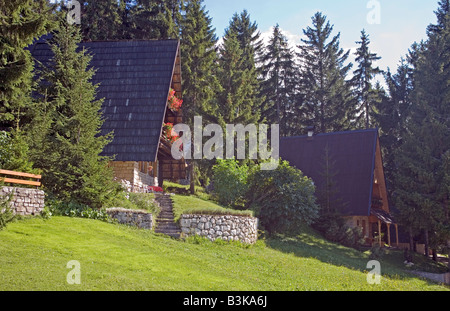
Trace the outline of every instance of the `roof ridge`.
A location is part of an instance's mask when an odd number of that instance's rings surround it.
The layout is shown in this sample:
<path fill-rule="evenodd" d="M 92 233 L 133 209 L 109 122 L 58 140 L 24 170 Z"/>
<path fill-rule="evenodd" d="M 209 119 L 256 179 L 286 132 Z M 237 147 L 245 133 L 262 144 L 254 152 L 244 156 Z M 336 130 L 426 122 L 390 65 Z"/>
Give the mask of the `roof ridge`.
<path fill-rule="evenodd" d="M 332 132 L 326 133 L 321 133 L 313 135 L 316 137 L 319 136 L 325 136 L 340 135 L 347 134 L 366 133 L 374 132 L 378 133 L 378 128 L 374 128 L 372 129 L 366 129 L 347 131 Z M 301 135 L 297 136 L 283 137 L 280 139 L 287 139 L 302 138 L 306 138 L 309 136 L 307 135 Z"/>
<path fill-rule="evenodd" d="M 118 42 L 176 42 L 181 41 L 178 39 L 117 39 L 113 40 L 99 40 L 85 41 L 81 41 L 82 44 L 85 43 L 107 42 L 117 43 Z"/>

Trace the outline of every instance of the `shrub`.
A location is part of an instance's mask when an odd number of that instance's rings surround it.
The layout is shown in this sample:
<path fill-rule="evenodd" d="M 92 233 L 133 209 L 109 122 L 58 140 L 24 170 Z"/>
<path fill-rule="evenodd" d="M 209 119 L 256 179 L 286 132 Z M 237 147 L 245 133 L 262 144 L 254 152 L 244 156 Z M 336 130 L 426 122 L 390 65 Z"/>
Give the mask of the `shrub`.
<path fill-rule="evenodd" d="M 370 250 L 370 252 L 369 259 L 374 260 L 380 259 L 385 255 L 385 251 L 384 248 L 383 248 L 378 245 L 374 245 Z"/>
<path fill-rule="evenodd" d="M 47 205 L 48 211 L 51 215 L 60 216 L 75 217 L 92 219 L 104 221 L 111 222 L 111 219 L 104 209 L 93 209 L 88 206 L 81 204 L 77 202 L 64 202 L 57 199 L 52 198 L 47 200 Z"/>
<path fill-rule="evenodd" d="M 319 231 L 327 240 L 341 244 L 345 246 L 357 248 L 364 244 L 364 236 L 361 228 L 351 228 L 347 226 L 344 219 L 340 214 L 336 213 L 327 213 L 321 215 L 316 221 L 313 225 L 313 228 Z"/>
<path fill-rule="evenodd" d="M 288 162 L 282 160 L 276 170 L 268 171 L 254 170 L 250 176 L 248 182 L 247 198 L 248 202 L 256 212 L 257 216 L 260 220 L 261 224 L 269 233 L 282 232 L 286 233 L 299 231 L 305 224 L 310 225 L 318 216 L 319 207 L 316 203 L 315 193 L 315 188 L 311 180 L 305 176 L 300 170 L 290 166 Z"/>
<path fill-rule="evenodd" d="M 244 206 L 243 201 L 248 188 L 247 181 L 250 171 L 250 167 L 247 165 L 239 165 L 238 161 L 234 160 L 222 160 L 218 159 L 216 165 L 213 166 L 213 174 L 214 194 L 218 203 L 225 206 L 234 207 Z"/>
<path fill-rule="evenodd" d="M 4 229 L 7 225 L 7 224 L 15 219 L 15 215 L 11 208 L 10 209 L 10 204 L 13 194 L 14 193 L 12 193 L 7 196 L 1 197 L 0 198 L 0 230 Z"/>
<path fill-rule="evenodd" d="M 33 163 L 29 159 L 29 147 L 26 142 L 24 134 L 19 130 L 15 130 L 10 133 L 5 131 L 0 131 L 0 146 L 3 146 L 0 149 L 0 168 L 4 169 L 29 173 L 39 173 L 39 171 L 33 168 Z"/>

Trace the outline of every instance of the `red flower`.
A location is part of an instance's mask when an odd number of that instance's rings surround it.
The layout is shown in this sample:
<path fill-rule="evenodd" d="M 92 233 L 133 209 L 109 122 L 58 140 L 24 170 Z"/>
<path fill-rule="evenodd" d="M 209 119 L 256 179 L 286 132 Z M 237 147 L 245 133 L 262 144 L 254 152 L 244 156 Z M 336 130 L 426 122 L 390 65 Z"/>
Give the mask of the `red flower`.
<path fill-rule="evenodd" d="M 166 139 L 173 143 L 179 139 L 179 135 L 177 134 L 173 128 L 173 123 L 164 123 L 163 131 L 163 135 L 164 135 Z"/>
<path fill-rule="evenodd" d="M 183 101 L 184 100 L 179 99 L 174 95 L 176 94 L 175 90 L 171 89 L 170 90 L 168 100 L 169 109 L 170 109 L 175 112 L 179 111 L 181 108 Z"/>
<path fill-rule="evenodd" d="M 160 187 L 151 186 L 148 188 L 152 191 L 157 192 L 163 192 L 163 189 Z"/>

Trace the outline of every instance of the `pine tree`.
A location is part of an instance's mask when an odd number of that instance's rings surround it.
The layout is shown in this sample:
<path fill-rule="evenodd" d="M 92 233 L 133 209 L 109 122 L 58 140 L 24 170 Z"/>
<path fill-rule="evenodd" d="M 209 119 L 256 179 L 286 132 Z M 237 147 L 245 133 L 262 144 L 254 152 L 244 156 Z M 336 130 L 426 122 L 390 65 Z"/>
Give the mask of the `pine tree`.
<path fill-rule="evenodd" d="M 212 20 L 207 14 L 203 5 L 203 0 L 189 0 L 185 3 L 184 10 L 184 14 L 181 21 L 181 52 L 183 56 L 182 68 L 183 74 L 183 99 L 185 103 L 183 107 L 184 122 L 192 127 L 195 116 L 202 116 L 211 121 L 211 102 L 216 93 L 220 88 L 215 72 L 217 57 L 216 48 L 217 38 L 215 35 L 215 29 L 212 28 Z M 190 169 L 191 183 L 191 192 L 195 192 L 195 166 L 201 166 L 197 161 L 191 161 Z M 210 170 L 210 165 L 203 165 L 201 172 Z"/>
<path fill-rule="evenodd" d="M 282 33 L 278 24 L 274 28 L 273 33 L 265 52 L 261 59 L 262 65 L 262 75 L 264 79 L 261 84 L 262 94 L 265 98 L 264 109 L 261 116 L 268 122 L 272 124 L 280 124 L 280 130 L 281 136 L 288 136 L 292 134 L 291 127 L 291 119 L 295 97 L 295 91 L 296 85 L 295 81 L 296 75 L 295 69 L 294 54 L 288 44 L 288 40 Z"/>
<path fill-rule="evenodd" d="M 164 25 L 167 26 L 163 28 L 167 29 L 161 37 L 164 39 L 176 39 L 180 38 L 181 32 L 181 26 L 182 16 L 181 11 L 184 5 L 183 2 L 187 0 L 165 0 L 164 5 L 164 11 L 162 20 Z"/>
<path fill-rule="evenodd" d="M 183 113 L 188 124 L 192 125 L 194 116 L 203 115 L 208 109 L 209 104 L 219 87 L 217 79 L 215 75 L 215 69 L 217 58 L 216 48 L 217 38 L 215 34 L 215 29 L 212 28 L 212 21 L 208 16 L 204 6 L 202 6 L 203 0 L 188 0 L 185 5 L 182 25 L 181 52 L 183 56 L 182 68 L 183 74 L 183 98 L 186 103 L 183 107 Z"/>
<path fill-rule="evenodd" d="M 112 172 L 107 168 L 108 158 L 100 156 L 105 145 L 110 142 L 111 135 L 101 135 L 100 131 L 103 120 L 101 114 L 102 101 L 96 99 L 96 86 L 90 83 L 95 71 L 88 66 L 92 58 L 85 50 L 77 51 L 81 38 L 79 30 L 74 25 L 70 25 L 62 20 L 50 43 L 54 56 L 51 60 L 51 65 L 42 73 L 43 81 L 41 87 L 43 99 L 42 104 L 43 108 L 47 113 L 47 125 L 42 129 L 47 131 L 41 137 L 42 141 L 37 142 L 41 148 L 34 153 L 35 160 L 39 167 L 43 169 L 43 183 L 50 193 L 67 202 L 71 201 L 87 205 L 93 208 L 99 208 L 108 200 L 115 189 L 112 178 Z"/>
<path fill-rule="evenodd" d="M 339 42 L 340 34 L 336 35 L 328 42 L 333 30 L 333 28 L 322 13 L 318 12 L 312 18 L 313 27 L 308 27 L 303 32 L 307 38 L 302 40 L 303 44 L 298 46 L 300 50 L 298 56 L 300 59 L 300 71 L 301 79 L 300 84 L 304 105 L 303 109 L 305 116 L 305 126 L 315 126 L 317 130 L 323 133 L 334 131 L 340 131 L 350 129 L 352 126 L 351 122 L 355 115 L 355 102 L 350 87 L 350 83 L 346 79 L 348 73 L 353 64 L 344 65 L 349 55 L 349 51 L 345 52 L 339 46 Z"/>
<path fill-rule="evenodd" d="M 81 11 L 82 9 L 81 24 L 84 41 L 98 41 L 115 40 L 122 35 L 121 30 L 123 20 L 119 8 L 119 4 L 123 7 L 122 1 L 118 2 L 117 0 L 86 0 L 82 2 Z"/>
<path fill-rule="evenodd" d="M 380 101 L 375 103 L 373 109 L 373 121 L 379 129 L 380 135 L 380 144 L 382 149 L 387 186 L 389 197 L 392 201 L 391 195 L 395 190 L 394 174 L 396 171 L 395 156 L 396 152 L 402 145 L 406 132 L 407 119 L 409 119 L 412 103 L 412 95 L 413 88 L 412 73 L 413 69 L 412 64 L 402 58 L 401 62 L 397 69 L 397 72 L 393 75 L 389 69 L 384 75 L 387 86 L 387 92 L 381 92 Z"/>
<path fill-rule="evenodd" d="M 417 59 L 417 66 L 414 78 L 413 104 L 410 119 L 407 124 L 407 134 L 404 142 L 398 153 L 397 161 L 398 165 L 396 177 L 396 202 L 405 225 L 409 226 L 414 231 L 422 231 L 425 237 L 426 251 L 427 257 L 430 240 L 438 241 L 437 236 L 445 236 L 450 239 L 448 230 L 449 218 L 449 204 L 448 155 L 450 151 L 450 95 L 450 91 L 447 86 L 450 79 L 450 57 L 448 53 L 450 42 L 450 21 L 449 0 L 439 2 L 440 7 L 437 12 L 438 24 L 428 26 L 428 40 L 425 44 L 424 50 Z"/>
<path fill-rule="evenodd" d="M 358 99 L 361 113 L 359 117 L 364 119 L 364 124 L 366 129 L 370 128 L 372 124 L 371 122 L 372 108 L 373 102 L 376 101 L 376 93 L 372 85 L 372 81 L 376 75 L 383 72 L 378 67 L 374 68 L 373 63 L 380 59 L 376 53 L 371 53 L 369 49 L 370 42 L 369 35 L 362 29 L 361 36 L 361 41 L 357 41 L 356 43 L 361 45 L 357 49 L 355 54 L 358 67 L 354 72 L 354 76 L 352 82 L 354 86 L 356 97 Z"/>
<path fill-rule="evenodd" d="M 132 29 L 130 30 L 134 39 L 144 40 L 155 39 L 175 39 L 180 37 L 180 27 L 179 23 L 181 18 L 180 12 L 181 8 L 181 0 L 136 0 L 133 8 L 132 9 Z"/>
<path fill-rule="evenodd" d="M 132 27 L 133 23 L 132 16 L 132 11 L 134 7 L 134 0 L 119 0 L 118 8 L 119 20 L 119 27 L 116 32 L 115 39 L 120 40 L 129 40 L 133 39 L 133 34 Z"/>
<path fill-rule="evenodd" d="M 28 121 L 28 104 L 31 100 L 33 63 L 30 52 L 26 48 L 33 43 L 33 40 L 46 33 L 52 26 L 50 16 L 52 9 L 48 1 L 44 0 L 35 1 L 31 0 L 0 0 L 0 114 L 0 127 L 7 128 L 19 128 Z"/>
<path fill-rule="evenodd" d="M 233 36 L 237 40 L 241 54 L 240 70 L 247 71 L 246 80 L 250 87 L 253 91 L 247 94 L 250 96 L 249 101 L 255 109 L 261 111 L 265 100 L 261 93 L 261 87 L 259 77 L 261 72 L 261 68 L 259 65 L 261 57 L 263 53 L 263 43 L 260 36 L 256 22 L 251 21 L 250 16 L 245 9 L 241 14 L 234 14 L 230 22 L 229 26 L 225 31 L 224 41 Z"/>
<path fill-rule="evenodd" d="M 259 30 L 258 32 L 258 27 L 256 23 L 251 21 L 250 16 L 246 10 L 245 10 L 239 14 L 235 13 L 232 18 L 228 27 L 225 32 L 225 37 L 233 33 L 235 34 L 243 53 L 244 61 L 247 67 L 250 71 L 253 67 L 253 66 L 257 66 L 260 59 L 263 53 L 263 44 Z"/>
<path fill-rule="evenodd" d="M 257 88 L 254 84 L 255 68 L 249 69 L 245 64 L 245 57 L 243 57 L 243 51 L 235 34 L 231 33 L 224 38 L 224 42 L 220 49 L 220 54 L 217 73 L 221 88 L 220 92 L 217 94 L 216 113 L 215 121 L 224 128 L 226 124 L 241 124 L 245 125 L 252 124 L 256 124 L 260 118 L 256 96 L 257 92 Z"/>

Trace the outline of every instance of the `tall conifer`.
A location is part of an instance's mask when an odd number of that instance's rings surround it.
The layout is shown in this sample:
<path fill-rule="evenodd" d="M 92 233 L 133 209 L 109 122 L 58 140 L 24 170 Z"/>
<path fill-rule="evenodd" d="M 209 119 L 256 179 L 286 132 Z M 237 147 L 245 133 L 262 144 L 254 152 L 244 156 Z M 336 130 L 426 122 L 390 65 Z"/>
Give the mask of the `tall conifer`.
<path fill-rule="evenodd" d="M 260 115 L 265 100 L 261 92 L 260 78 L 261 70 L 260 61 L 263 54 L 263 44 L 256 22 L 252 22 L 250 16 L 245 9 L 241 14 L 234 14 L 230 22 L 229 26 L 225 31 L 224 41 L 231 39 L 231 41 L 236 40 L 241 51 L 241 59 L 238 70 L 246 73 L 245 79 L 249 89 L 251 91 L 247 93 L 248 98 L 244 101 L 251 105 L 248 109 L 253 109 L 253 113 Z"/>
<path fill-rule="evenodd" d="M 403 144 L 398 153 L 397 159 L 396 190 L 396 200 L 403 222 L 415 232 L 419 231 L 423 233 L 427 256 L 429 245 L 433 248 L 437 247 L 437 241 L 450 240 L 449 220 L 449 209 L 450 191 L 449 178 L 450 130 L 450 92 L 448 85 L 450 78 L 450 56 L 448 52 L 450 48 L 450 8 L 448 0 L 441 0 L 437 12 L 438 24 L 428 26 L 428 40 L 425 44 L 424 50 L 417 59 L 417 66 L 414 78 L 413 104 L 410 118 L 407 124 L 407 133 Z"/>
<path fill-rule="evenodd" d="M 215 72 L 217 57 L 216 48 L 217 38 L 212 27 L 212 21 L 207 12 L 202 4 L 204 0 L 187 0 L 184 6 L 184 13 L 181 20 L 181 51 L 183 59 L 182 63 L 183 81 L 183 96 L 184 104 L 183 108 L 184 122 L 188 124 L 192 127 L 195 116 L 201 116 L 210 121 L 213 114 L 211 103 L 216 93 L 220 88 Z M 195 182 L 197 178 L 194 175 L 197 170 L 195 166 L 202 166 L 198 161 L 191 161 L 190 166 L 191 192 L 195 191 Z M 208 170 L 211 165 L 203 165 L 202 169 Z"/>
<path fill-rule="evenodd" d="M 301 77 L 300 86 L 304 104 L 305 126 L 315 126 L 316 130 L 324 133 L 329 132 L 350 129 L 355 115 L 355 102 L 350 89 L 350 83 L 345 79 L 353 64 L 345 64 L 349 55 L 349 51 L 345 52 L 339 45 L 340 33 L 330 39 L 333 28 L 322 13 L 318 12 L 312 17 L 312 26 L 303 31 L 307 39 L 302 39 L 303 44 L 299 45 L 300 70 Z"/>
<path fill-rule="evenodd" d="M 81 38 L 80 32 L 76 26 L 67 24 L 64 19 L 50 42 L 52 51 L 54 55 L 51 60 L 51 64 L 43 73 L 43 81 L 41 86 L 44 108 L 47 113 L 47 125 L 45 135 L 42 135 L 39 152 L 35 153 L 35 160 L 39 167 L 43 169 L 43 183 L 49 191 L 59 198 L 65 201 L 71 201 L 87 205 L 94 208 L 102 207 L 116 188 L 113 183 L 111 171 L 107 167 L 108 159 L 100 155 L 105 145 L 110 142 L 110 135 L 103 136 L 100 132 L 103 121 L 101 113 L 102 101 L 96 99 L 96 86 L 90 83 L 95 71 L 88 66 L 92 58 L 86 50 L 77 51 Z"/>
<path fill-rule="evenodd" d="M 361 41 L 355 42 L 360 45 L 357 49 L 355 54 L 358 67 L 354 72 L 354 76 L 352 80 L 357 100 L 359 101 L 360 109 L 360 114 L 357 119 L 363 119 L 363 121 L 358 123 L 364 124 L 366 130 L 372 126 L 371 117 L 373 104 L 377 101 L 377 94 L 372 82 L 376 75 L 383 72 L 378 67 L 374 67 L 373 63 L 380 59 L 376 53 L 372 53 L 369 49 L 370 42 L 369 35 L 362 29 L 361 36 Z"/>
<path fill-rule="evenodd" d="M 278 24 L 273 28 L 273 33 L 261 59 L 262 67 L 262 75 L 264 79 L 261 85 L 262 93 L 265 97 L 265 102 L 263 107 L 262 116 L 266 121 L 272 124 L 280 124 L 280 131 L 282 136 L 287 136 L 292 133 L 292 128 L 294 125 L 292 121 L 293 115 L 295 96 L 296 83 L 295 79 L 296 75 L 294 58 L 294 54 L 289 46 L 287 38 L 282 33 Z"/>
<path fill-rule="evenodd" d="M 123 4 L 121 1 L 113 0 L 86 0 L 82 2 L 81 11 L 82 9 L 81 24 L 84 41 L 97 41 L 114 40 L 123 35 L 121 32 L 122 30 L 123 15 L 120 14 L 120 4 L 123 8 Z"/>
<path fill-rule="evenodd" d="M 224 38 L 224 42 L 220 49 L 220 55 L 218 63 L 218 78 L 221 85 L 221 90 L 217 96 L 217 105 L 216 122 L 225 128 L 225 124 L 241 124 L 245 125 L 257 123 L 260 117 L 257 101 L 257 89 L 253 82 L 256 68 L 249 69 L 245 64 L 245 60 L 244 53 L 235 34 L 231 33 Z"/>
<path fill-rule="evenodd" d="M 0 0 L 0 116 L 0 127 L 7 128 L 20 128 L 22 124 L 27 122 L 27 115 L 28 105 L 31 101 L 33 63 L 30 52 L 26 48 L 33 43 L 35 39 L 44 34 L 51 28 L 51 21 L 50 14 L 52 9 L 48 1 L 44 0 L 35 1 L 31 0 Z"/>

